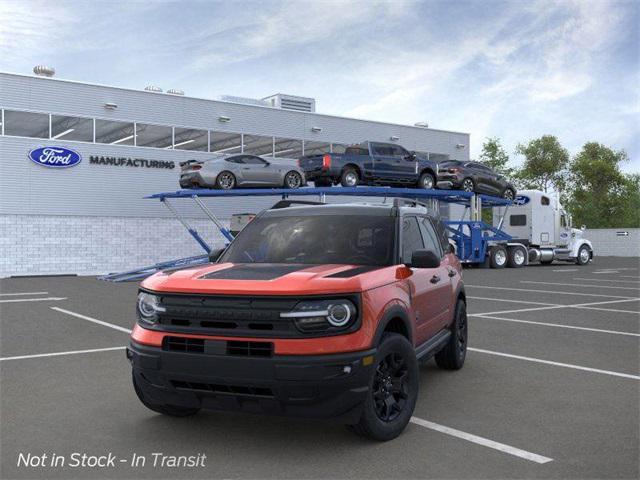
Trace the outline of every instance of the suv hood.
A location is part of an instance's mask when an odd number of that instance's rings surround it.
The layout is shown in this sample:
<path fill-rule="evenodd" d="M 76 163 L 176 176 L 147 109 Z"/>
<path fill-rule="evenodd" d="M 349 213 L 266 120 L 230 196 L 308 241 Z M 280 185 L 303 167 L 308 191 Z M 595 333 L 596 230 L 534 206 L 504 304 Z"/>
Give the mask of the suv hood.
<path fill-rule="evenodd" d="M 304 295 L 360 292 L 381 286 L 396 281 L 402 274 L 399 270 L 402 266 L 367 266 L 338 264 L 322 265 L 282 264 L 245 264 L 223 263 L 156 273 L 142 282 L 141 287 L 152 291 L 184 293 L 251 295 Z"/>

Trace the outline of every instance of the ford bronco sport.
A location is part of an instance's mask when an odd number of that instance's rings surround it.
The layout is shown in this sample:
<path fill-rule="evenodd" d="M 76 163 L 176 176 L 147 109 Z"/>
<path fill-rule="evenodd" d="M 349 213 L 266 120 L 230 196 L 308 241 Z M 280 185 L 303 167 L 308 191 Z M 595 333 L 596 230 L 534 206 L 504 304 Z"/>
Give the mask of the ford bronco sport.
<path fill-rule="evenodd" d="M 438 367 L 457 370 L 464 364 L 467 342 L 467 319 L 460 263 L 451 251 L 443 225 L 419 204 L 397 201 L 392 205 L 297 205 L 291 201 L 263 212 L 248 224 L 212 264 L 158 273 L 142 281 L 137 303 L 138 320 L 126 353 L 132 364 L 134 389 L 144 406 L 169 416 L 191 416 L 203 408 L 339 419 L 357 433 L 378 440 L 390 440 L 401 433 L 411 418 L 419 392 L 419 361 L 434 356 Z"/>

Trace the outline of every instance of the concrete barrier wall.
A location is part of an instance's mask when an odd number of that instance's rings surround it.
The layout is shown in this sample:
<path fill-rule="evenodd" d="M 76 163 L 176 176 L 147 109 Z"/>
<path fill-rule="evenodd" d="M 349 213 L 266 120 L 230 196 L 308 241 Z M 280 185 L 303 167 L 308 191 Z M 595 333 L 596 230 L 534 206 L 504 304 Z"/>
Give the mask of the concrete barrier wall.
<path fill-rule="evenodd" d="M 636 228 L 619 228 L 617 229 L 587 229 L 585 233 L 585 237 L 592 242 L 594 249 L 595 256 L 611 256 L 640 257 L 640 229 Z"/>

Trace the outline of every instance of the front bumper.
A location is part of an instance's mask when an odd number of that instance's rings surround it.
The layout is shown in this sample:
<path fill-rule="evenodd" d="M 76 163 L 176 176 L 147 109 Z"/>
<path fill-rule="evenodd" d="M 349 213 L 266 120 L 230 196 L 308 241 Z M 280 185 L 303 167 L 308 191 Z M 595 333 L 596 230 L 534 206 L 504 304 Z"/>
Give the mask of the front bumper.
<path fill-rule="evenodd" d="M 127 357 L 131 362 L 136 380 L 144 395 L 153 403 L 217 410 L 230 410 L 314 418 L 336 418 L 347 423 L 356 422 L 360 416 L 362 404 L 369 389 L 369 382 L 374 362 L 364 365 L 363 358 L 375 355 L 375 349 L 336 355 L 276 355 L 265 358 L 168 351 L 161 348 L 142 345 L 132 341 L 127 350 Z"/>

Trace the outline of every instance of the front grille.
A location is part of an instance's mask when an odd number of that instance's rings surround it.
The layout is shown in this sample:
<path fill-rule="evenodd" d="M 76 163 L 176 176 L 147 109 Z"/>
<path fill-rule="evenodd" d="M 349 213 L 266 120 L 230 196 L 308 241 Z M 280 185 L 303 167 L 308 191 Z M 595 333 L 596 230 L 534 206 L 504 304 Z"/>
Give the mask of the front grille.
<path fill-rule="evenodd" d="M 213 355 L 224 355 L 254 357 L 273 357 L 274 347 L 273 342 L 236 341 L 213 340 L 173 336 L 166 336 L 163 340 L 163 349 L 167 351 L 204 354 Z"/>
<path fill-rule="evenodd" d="M 242 386 L 215 384 L 202 383 L 182 381 L 180 380 L 171 380 L 172 385 L 175 389 L 220 394 L 250 396 L 272 398 L 274 397 L 273 391 L 269 388 L 265 387 L 249 386 Z"/>
<path fill-rule="evenodd" d="M 180 337 L 166 336 L 163 341 L 163 349 L 171 351 L 176 351 L 194 353 L 205 353 L 205 339 L 199 339 Z"/>
<path fill-rule="evenodd" d="M 237 356 L 267 357 L 273 356 L 273 343 L 269 342 L 238 341 L 237 341 L 227 341 L 227 354 Z"/>

